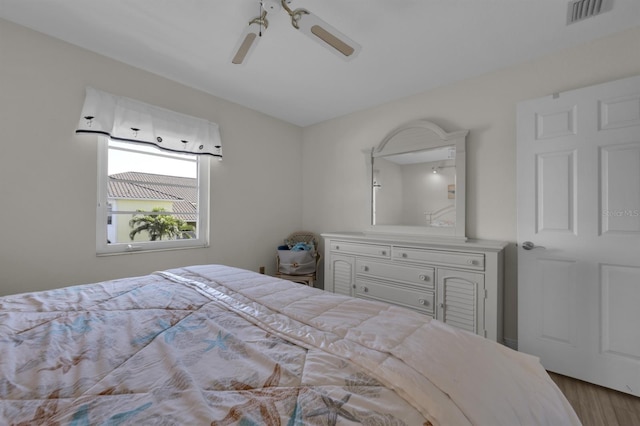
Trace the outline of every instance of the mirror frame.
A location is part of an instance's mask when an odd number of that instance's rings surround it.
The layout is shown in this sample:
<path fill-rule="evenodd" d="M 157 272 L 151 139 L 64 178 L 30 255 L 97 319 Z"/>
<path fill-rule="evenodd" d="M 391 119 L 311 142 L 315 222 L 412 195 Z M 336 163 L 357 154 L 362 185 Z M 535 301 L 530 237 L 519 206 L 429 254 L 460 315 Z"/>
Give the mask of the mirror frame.
<path fill-rule="evenodd" d="M 416 120 L 404 124 L 396 128 L 386 135 L 382 141 L 368 152 L 370 158 L 369 165 L 369 182 L 370 228 L 369 233 L 411 234 L 418 236 L 428 236 L 466 241 L 466 137 L 469 130 L 462 130 L 451 132 L 447 132 L 432 122 L 425 120 Z M 455 146 L 456 153 L 455 164 L 455 174 L 456 194 L 455 198 L 456 216 L 456 226 L 451 228 L 420 226 L 388 225 L 373 225 L 373 163 L 375 158 L 396 154 L 406 153 L 444 147 Z"/>

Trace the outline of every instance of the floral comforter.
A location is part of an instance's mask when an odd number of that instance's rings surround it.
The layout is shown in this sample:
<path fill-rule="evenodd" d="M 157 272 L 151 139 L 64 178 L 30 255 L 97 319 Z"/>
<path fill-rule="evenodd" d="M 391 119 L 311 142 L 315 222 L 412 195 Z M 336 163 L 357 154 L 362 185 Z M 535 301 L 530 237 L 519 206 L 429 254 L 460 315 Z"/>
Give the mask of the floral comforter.
<path fill-rule="evenodd" d="M 39 425 L 147 424 L 152 425 L 308 425 L 549 424 L 579 424 L 574 412 L 536 360 L 466 332 L 459 331 L 410 311 L 384 304 L 345 297 L 248 271 L 217 265 L 202 265 L 159 272 L 146 276 L 0 298 L 0 424 Z"/>

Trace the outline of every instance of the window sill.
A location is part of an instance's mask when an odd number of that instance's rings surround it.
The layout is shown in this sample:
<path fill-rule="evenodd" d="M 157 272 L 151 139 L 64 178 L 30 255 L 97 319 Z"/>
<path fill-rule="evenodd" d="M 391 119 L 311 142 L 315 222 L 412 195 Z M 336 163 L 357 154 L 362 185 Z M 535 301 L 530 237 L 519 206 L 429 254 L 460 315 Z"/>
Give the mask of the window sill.
<path fill-rule="evenodd" d="M 210 246 L 207 242 L 206 244 L 189 246 L 179 247 L 152 248 L 132 249 L 128 250 L 108 251 L 100 251 L 96 252 L 96 257 L 104 257 L 124 255 L 128 255 L 142 253 L 149 253 L 156 252 L 173 251 L 186 250 L 197 249 L 202 249 L 210 247 Z"/>

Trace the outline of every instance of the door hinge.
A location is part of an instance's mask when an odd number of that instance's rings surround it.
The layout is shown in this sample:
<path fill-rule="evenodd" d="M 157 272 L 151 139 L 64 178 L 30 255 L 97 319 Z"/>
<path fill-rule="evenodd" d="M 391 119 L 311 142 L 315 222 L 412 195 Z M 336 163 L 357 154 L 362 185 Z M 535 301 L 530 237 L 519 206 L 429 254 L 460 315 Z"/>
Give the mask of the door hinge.
<path fill-rule="evenodd" d="M 484 289 L 484 299 L 487 299 L 488 297 L 488 290 L 486 289 Z"/>

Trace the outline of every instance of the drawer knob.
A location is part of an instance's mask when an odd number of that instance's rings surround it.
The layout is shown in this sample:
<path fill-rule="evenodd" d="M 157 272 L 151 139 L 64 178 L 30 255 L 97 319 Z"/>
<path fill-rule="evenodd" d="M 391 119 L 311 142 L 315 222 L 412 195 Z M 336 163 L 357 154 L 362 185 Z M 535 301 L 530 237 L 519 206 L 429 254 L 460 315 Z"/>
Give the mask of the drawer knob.
<path fill-rule="evenodd" d="M 366 272 L 369 271 L 369 267 L 368 266 L 364 266 L 363 265 L 362 270 Z"/>
<path fill-rule="evenodd" d="M 401 256 L 403 258 L 407 258 L 408 256 L 408 254 L 406 253 L 402 253 Z"/>
<path fill-rule="evenodd" d="M 419 279 L 423 281 L 429 281 L 429 277 L 423 274 L 419 276 Z"/>
<path fill-rule="evenodd" d="M 381 255 L 386 255 L 386 251 L 384 250 L 382 250 L 381 253 Z"/>
<path fill-rule="evenodd" d="M 335 247 L 335 250 L 339 250 L 340 248 L 339 244 L 338 246 L 337 244 Z"/>
<path fill-rule="evenodd" d="M 467 260 L 467 264 L 472 265 L 476 265 L 477 263 L 477 261 L 472 259 L 468 259 L 470 260 Z"/>
<path fill-rule="evenodd" d="M 363 292 L 366 292 L 364 293 L 368 292 L 368 288 L 366 286 L 362 286 L 362 288 L 361 288 Z"/>
<path fill-rule="evenodd" d="M 428 302 L 424 299 L 419 299 L 419 304 L 426 306 L 428 305 Z"/>

